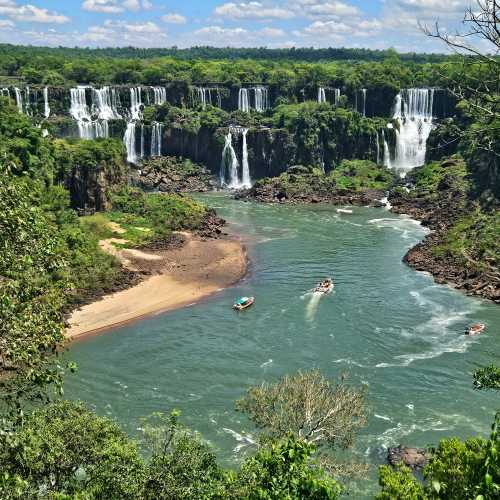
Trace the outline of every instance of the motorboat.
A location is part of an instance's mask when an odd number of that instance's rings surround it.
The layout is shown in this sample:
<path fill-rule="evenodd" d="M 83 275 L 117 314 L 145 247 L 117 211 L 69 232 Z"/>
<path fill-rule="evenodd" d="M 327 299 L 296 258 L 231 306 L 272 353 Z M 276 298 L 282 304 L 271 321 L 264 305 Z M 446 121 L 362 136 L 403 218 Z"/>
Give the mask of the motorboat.
<path fill-rule="evenodd" d="M 256 298 L 252 297 L 242 297 L 235 302 L 233 306 L 233 309 L 240 311 L 246 309 L 250 307 L 254 304 Z"/>
<path fill-rule="evenodd" d="M 467 328 L 465 334 L 470 336 L 474 336 L 479 334 L 484 331 L 486 327 L 485 324 L 481 323 L 477 323 Z"/>

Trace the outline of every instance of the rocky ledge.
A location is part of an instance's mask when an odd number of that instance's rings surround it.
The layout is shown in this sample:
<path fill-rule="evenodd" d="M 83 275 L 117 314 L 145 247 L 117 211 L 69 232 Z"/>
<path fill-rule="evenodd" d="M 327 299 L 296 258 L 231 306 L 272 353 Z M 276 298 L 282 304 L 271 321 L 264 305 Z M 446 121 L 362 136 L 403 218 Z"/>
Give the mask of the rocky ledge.
<path fill-rule="evenodd" d="M 325 174 L 319 169 L 300 165 L 291 167 L 278 177 L 264 179 L 257 181 L 251 189 L 242 191 L 236 194 L 236 198 L 242 200 L 249 200 L 267 203 L 285 203 L 292 204 L 325 203 L 344 205 L 383 206 L 382 200 L 391 180 L 391 174 L 384 169 L 368 161 L 344 161 L 338 168 L 329 174 Z"/>
<path fill-rule="evenodd" d="M 470 200 L 468 191 L 470 187 L 459 173 L 464 163 L 456 159 L 449 159 L 440 163 L 434 164 L 433 176 L 435 177 L 439 169 L 444 175 L 434 188 L 425 190 L 422 186 L 425 177 L 428 176 L 429 166 L 417 169 L 408 176 L 408 182 L 411 187 L 410 191 L 398 188 L 392 191 L 389 196 L 393 212 L 407 215 L 422 222 L 423 226 L 428 227 L 432 232 L 421 242 L 407 252 L 402 260 L 416 270 L 431 273 L 437 283 L 447 284 L 468 294 L 485 298 L 500 304 L 500 275 L 497 262 L 479 251 L 484 246 L 494 246 L 495 242 L 472 241 L 472 246 L 477 250 L 473 256 L 465 250 L 453 251 L 451 247 L 457 246 L 456 233 L 461 232 L 458 244 L 462 245 L 478 235 L 484 222 L 480 218 L 493 220 L 495 209 L 490 209 L 486 215 L 482 212 L 478 202 Z M 489 250 L 498 255 L 498 239 L 495 248 Z"/>
<path fill-rule="evenodd" d="M 388 448 L 388 463 L 393 466 L 396 466 L 401 463 L 409 467 L 413 470 L 422 470 L 428 462 L 428 455 L 424 449 L 411 448 L 400 445 L 398 447 Z"/>
<path fill-rule="evenodd" d="M 172 193 L 175 192 L 205 192 L 214 189 L 217 185 L 216 181 L 207 169 L 188 160 L 184 160 L 173 157 L 159 157 L 148 160 L 142 163 L 139 169 L 131 172 L 132 183 L 146 191 L 156 191 Z"/>

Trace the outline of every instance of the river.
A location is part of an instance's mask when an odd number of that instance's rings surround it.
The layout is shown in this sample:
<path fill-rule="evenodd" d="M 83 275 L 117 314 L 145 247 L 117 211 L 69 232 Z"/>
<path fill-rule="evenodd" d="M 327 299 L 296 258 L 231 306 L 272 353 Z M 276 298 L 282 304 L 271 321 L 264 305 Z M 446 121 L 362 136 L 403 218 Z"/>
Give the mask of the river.
<path fill-rule="evenodd" d="M 367 385 L 370 415 L 367 427 L 361 432 L 355 446 L 356 457 L 373 465 L 369 478 L 354 486 L 357 498 L 376 492 L 377 465 L 386 461 L 386 447 L 400 443 L 424 447 L 452 434 L 461 437 L 488 433 L 499 396 L 472 390 L 471 373 L 478 366 L 493 362 L 497 348 L 500 320 L 500 307 L 434 283 L 430 276 L 413 271 L 401 262 L 405 251 L 425 236 L 425 230 L 414 221 L 381 209 L 354 207 L 352 214 L 337 213 L 336 207 L 267 205 L 239 202 L 221 194 L 200 197 L 230 221 L 230 230 L 244 236 L 251 261 L 248 277 L 238 285 L 192 307 L 157 316 L 126 327 L 72 344 L 67 356 L 78 363 L 79 371 L 66 379 L 66 396 L 88 402 L 98 413 L 111 416 L 133 435 L 140 432 L 140 418 L 156 411 L 182 410 L 183 423 L 199 431 L 215 446 L 218 455 L 227 466 L 251 451 L 255 431 L 244 417 L 234 411 L 234 402 L 250 385 L 303 369 L 319 368 L 324 375 L 333 378 L 347 372 L 350 383 Z M 336 286 L 334 293 L 317 301 L 306 293 L 318 280 L 333 275 Z M 255 307 L 239 314 L 230 309 L 235 298 L 244 295 L 256 296 Z M 465 326 L 479 320 L 488 324 L 486 333 L 474 339 L 463 336 Z"/>

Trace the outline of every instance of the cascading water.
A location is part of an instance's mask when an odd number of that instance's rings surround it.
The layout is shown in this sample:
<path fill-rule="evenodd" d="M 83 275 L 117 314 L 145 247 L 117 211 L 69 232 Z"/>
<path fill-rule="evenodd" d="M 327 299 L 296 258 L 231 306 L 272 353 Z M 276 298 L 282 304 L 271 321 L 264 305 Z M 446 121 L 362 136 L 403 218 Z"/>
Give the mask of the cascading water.
<path fill-rule="evenodd" d="M 154 97 L 154 105 L 164 105 L 167 101 L 167 99 L 166 88 L 162 87 L 153 87 Z"/>
<path fill-rule="evenodd" d="M 427 140 L 433 128 L 434 89 L 420 88 L 403 89 L 396 98 L 394 109 L 393 119 L 398 121 L 400 127 L 395 127 L 396 137 L 396 144 L 393 168 L 403 175 L 410 170 L 425 163 L 426 147 Z"/>
<path fill-rule="evenodd" d="M 253 89 L 255 97 L 255 110 L 258 112 L 265 112 L 268 108 L 268 89 L 264 87 L 256 87 Z"/>
<path fill-rule="evenodd" d="M 334 91 L 334 103 L 336 106 L 339 102 L 341 94 L 341 92 L 339 88 L 335 88 Z"/>
<path fill-rule="evenodd" d="M 120 119 L 121 117 L 118 111 L 117 106 L 116 92 L 112 92 L 107 86 L 100 89 L 92 89 L 92 110 L 100 119 L 105 120 Z"/>
<path fill-rule="evenodd" d="M 50 111 L 49 98 L 48 91 L 48 87 L 45 87 L 43 91 L 44 101 L 44 115 L 46 119 L 48 119 L 50 115 L 51 109 Z"/>
<path fill-rule="evenodd" d="M 6 96 L 10 98 L 10 92 L 9 88 L 2 88 L 1 90 L 1 94 L 2 96 Z"/>
<path fill-rule="evenodd" d="M 151 157 L 157 156 L 157 157 L 161 156 L 162 142 L 163 124 L 159 123 L 154 123 L 152 129 L 151 152 Z"/>
<path fill-rule="evenodd" d="M 16 102 L 19 112 L 22 113 L 24 112 L 24 108 L 23 99 L 22 93 L 20 89 L 16 87 L 17 88 L 14 88 L 16 98 Z"/>
<path fill-rule="evenodd" d="M 367 89 L 363 88 L 362 91 L 363 101 L 363 105 L 362 112 L 363 116 L 366 116 L 366 105 Z"/>
<path fill-rule="evenodd" d="M 252 185 L 251 181 L 249 165 L 248 158 L 247 137 L 248 129 L 243 129 L 242 132 L 242 178 L 241 187 L 246 188 L 250 188 Z"/>
<path fill-rule="evenodd" d="M 318 89 L 318 103 L 325 103 L 327 102 L 326 97 L 326 93 L 324 88 L 320 87 Z"/>
<path fill-rule="evenodd" d="M 392 168 L 392 164 L 389 146 L 386 138 L 384 130 L 382 130 L 382 136 L 384 147 L 384 153 L 383 164 L 388 168 Z"/>
<path fill-rule="evenodd" d="M 376 162 L 378 166 L 380 163 L 380 150 L 379 135 L 378 130 L 375 131 L 376 149 Z"/>
<path fill-rule="evenodd" d="M 239 90 L 238 105 L 238 109 L 241 111 L 245 112 L 249 112 L 250 110 L 249 98 L 248 89 L 242 88 Z"/>
<path fill-rule="evenodd" d="M 124 138 L 124 143 L 126 147 L 127 155 L 127 161 L 130 163 L 136 164 L 138 159 L 137 160 L 136 147 L 136 122 L 128 122 L 127 127 Z"/>
<path fill-rule="evenodd" d="M 142 120 L 142 111 L 143 107 L 142 98 L 142 87 L 135 87 L 130 89 L 130 103 L 131 101 L 130 110 L 130 121 L 137 120 Z"/>
<path fill-rule="evenodd" d="M 140 144 L 140 159 L 143 159 L 145 156 L 145 140 L 144 129 L 144 125 L 145 124 L 141 123 L 141 127 Z"/>
<path fill-rule="evenodd" d="M 239 165 L 236 153 L 232 144 L 232 135 L 230 130 L 226 137 L 222 157 L 220 172 L 220 183 L 222 187 L 226 186 L 231 189 L 236 189 L 240 187 L 240 184 L 238 178 L 238 167 Z"/>

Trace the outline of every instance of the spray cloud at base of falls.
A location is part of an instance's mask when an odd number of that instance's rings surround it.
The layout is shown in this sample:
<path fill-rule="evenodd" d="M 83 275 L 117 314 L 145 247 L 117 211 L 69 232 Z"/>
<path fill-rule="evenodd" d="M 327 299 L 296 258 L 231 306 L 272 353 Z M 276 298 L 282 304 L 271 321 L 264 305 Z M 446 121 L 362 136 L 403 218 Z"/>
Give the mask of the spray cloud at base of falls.
<path fill-rule="evenodd" d="M 225 139 L 225 145 L 222 154 L 220 173 L 220 186 L 235 189 L 248 188 L 252 186 L 248 158 L 248 154 L 247 137 L 248 129 L 237 127 L 230 127 Z M 233 144 L 233 137 L 241 137 L 242 139 L 242 148 L 241 177 L 239 171 L 240 164 L 235 150 Z"/>

